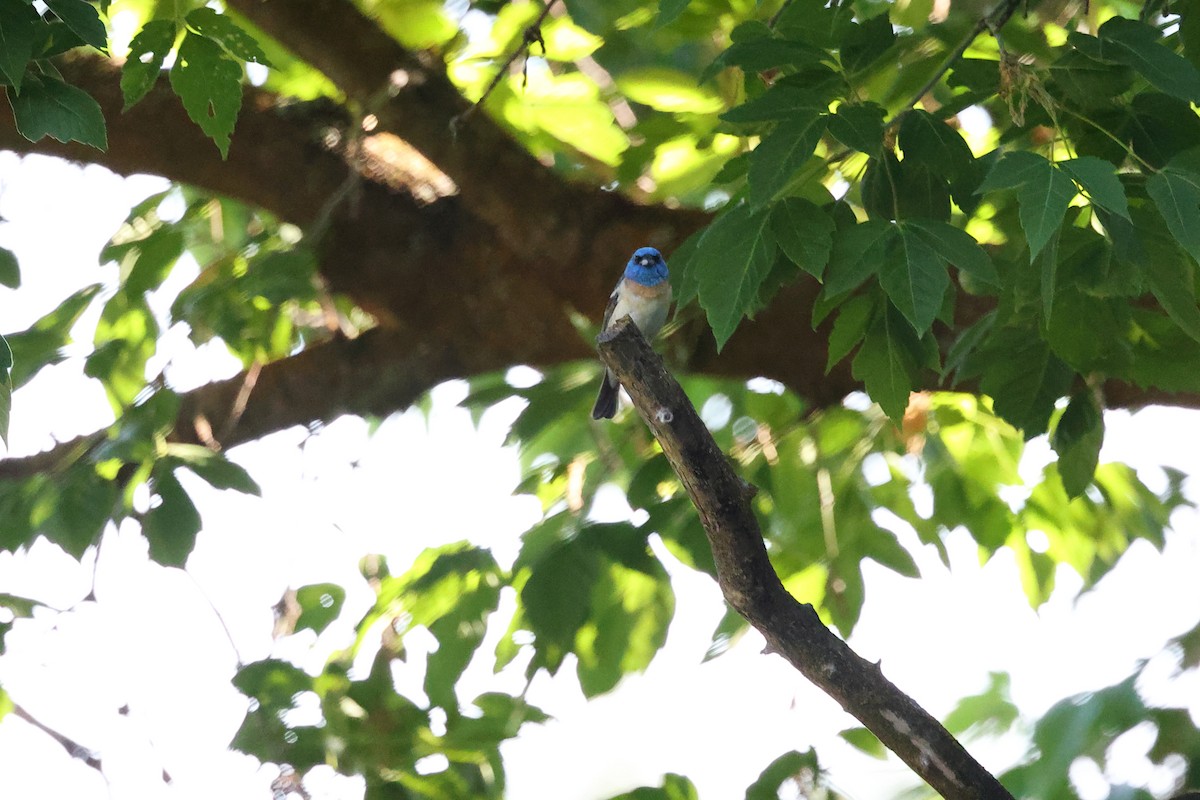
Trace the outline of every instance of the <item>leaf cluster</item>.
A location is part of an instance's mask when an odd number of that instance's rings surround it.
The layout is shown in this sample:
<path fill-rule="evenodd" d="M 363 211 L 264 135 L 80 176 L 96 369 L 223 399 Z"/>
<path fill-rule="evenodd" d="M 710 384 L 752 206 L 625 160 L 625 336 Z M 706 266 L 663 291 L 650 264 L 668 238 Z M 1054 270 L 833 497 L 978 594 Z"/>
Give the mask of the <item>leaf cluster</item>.
<path fill-rule="evenodd" d="M 717 178 L 730 198 L 717 219 L 674 254 L 679 303 L 699 302 L 721 348 L 743 321 L 772 303 L 780 288 L 795 281 L 821 281 L 812 325 L 832 318 L 828 367 L 846 360 L 871 397 L 897 423 L 904 417 L 912 391 L 941 385 L 975 387 L 994 399 L 996 412 L 1030 438 L 1047 431 L 1062 398 L 1072 396 L 1065 427 L 1053 437 L 1069 495 L 1081 496 L 1090 481 L 1103 435 L 1103 384 L 1113 380 L 1175 392 L 1197 387 L 1160 356 L 1167 351 L 1189 363 L 1200 342 L 1196 284 L 1200 126 L 1190 106 L 1200 89 L 1195 50 L 1184 47 L 1191 19 L 1165 35 L 1146 21 L 1113 16 L 1091 35 L 1074 30 L 1052 44 L 1053 23 L 1013 20 L 1023 61 L 1007 50 L 991 61 L 970 51 L 939 68 L 926 98 L 904 94 L 919 50 L 951 27 L 951 22 L 908 32 L 896 25 L 901 11 L 795 0 L 767 25 L 751 19 L 731 31 L 731 43 L 700 78 L 739 74 L 743 101 L 719 116 L 727 130 L 742 137 L 747 151 L 728 162 Z M 964 299 L 990 310 L 968 328 L 959 326 L 957 307 Z M 962 110 L 988 114 L 990 128 L 966 130 Z"/>

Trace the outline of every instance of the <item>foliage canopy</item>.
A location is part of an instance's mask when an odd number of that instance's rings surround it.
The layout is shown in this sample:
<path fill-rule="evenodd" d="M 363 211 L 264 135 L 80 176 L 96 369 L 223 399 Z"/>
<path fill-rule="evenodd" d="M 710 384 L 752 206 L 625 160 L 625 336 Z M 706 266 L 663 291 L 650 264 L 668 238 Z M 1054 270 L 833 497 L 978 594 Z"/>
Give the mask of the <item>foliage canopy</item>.
<path fill-rule="evenodd" d="M 491 625 L 508 626 L 494 657 L 497 670 L 524 658 L 528 677 L 570 666 L 589 697 L 648 665 L 665 642 L 676 598 L 654 541 L 692 570 L 715 572 L 704 529 L 661 453 L 632 414 L 610 426 L 586 422 L 599 367 L 585 358 L 607 288 L 629 249 L 649 242 L 669 253 L 678 312 L 665 350 L 722 447 L 751 485 L 774 565 L 787 588 L 848 637 L 865 603 L 864 559 L 916 579 L 913 541 L 945 555 L 946 534 L 965 528 L 986 560 L 1003 549 L 1014 554 L 1030 605 L 1046 602 L 1064 565 L 1093 588 L 1137 539 L 1162 548 L 1172 512 L 1186 503 L 1177 471 L 1155 492 L 1127 465 L 1099 462 L 1106 407 L 1200 402 L 1200 118 L 1200 11 L 1193 2 L 999 5 L 986 23 L 967 3 L 864 0 L 565 0 L 557 2 L 393 0 L 293 4 L 54 0 L 0 0 L 0 72 L 13 114 L 0 145 L 167 175 L 176 185 L 136 206 L 99 258 L 119 265 L 119 283 L 81 287 L 30 327 L 0 337 L 0 432 L 7 436 L 12 392 L 58 361 L 87 309 L 101 307 L 84 368 L 110 400 L 113 425 L 48 452 L 0 461 L 0 548 L 17 551 L 42 536 L 78 557 L 113 523 L 136 520 L 156 562 L 183 567 L 205 520 L 177 475 L 184 469 L 218 488 L 256 494 L 259 484 L 224 450 L 275 430 L 352 413 L 376 417 L 420 403 L 440 380 L 465 378 L 474 415 L 514 396 L 526 404 L 511 432 L 526 476 L 517 490 L 538 497 L 544 512 L 510 565 L 471 542 L 426 551 L 412 566 L 365 559 L 363 573 L 378 598 L 349 642 L 315 676 L 282 659 L 243 664 L 234 683 L 254 704 L 233 746 L 303 773 L 321 763 L 365 778 L 369 797 L 502 797 L 501 743 L 547 716 L 519 695 L 459 696 L 457 685 Z M 1103 762 L 1108 743 L 1144 721 L 1155 725 L 1154 761 L 1183 757 L 1180 785 L 1200 783 L 1200 732 L 1184 709 L 1148 705 L 1132 677 L 1106 690 L 1062 701 L 1035 725 L 1028 757 L 1001 778 L 1017 797 L 1074 798 L 1067 770 L 1078 756 Z M 195 343 L 221 341 L 246 369 L 242 376 L 185 393 L 146 367 L 175 325 Z M 965 699 L 946 721 L 953 732 L 1009 730 L 1016 718 L 1002 674 L 982 695 Z M 396 693 L 390 671 L 415 627 L 436 637 L 420 699 Z M 343 586 L 299 586 L 289 630 L 323 631 L 342 610 Z M 746 797 L 775 797 L 789 777 L 827 791 L 814 753 L 789 753 L 768 766 Z M 639 516 L 601 525 L 590 518 L 600 486 L 617 485 Z M 1017 471 L 1027 441 L 1047 434 L 1057 458 L 1030 487 Z M 187 256 L 200 268 L 162 316 L 147 302 Z M 671 774 L 628 797 L 694 797 L 689 779 Z M 718 657 L 747 627 L 732 611 L 715 628 L 710 657 Z M 319 697 L 320 723 L 297 724 L 289 713 L 303 694 Z M 0 250 L 0 284 L 20 291 L 17 258 Z M 1195 629 L 1179 639 L 1179 671 L 1196 669 Z M 523 363 L 541 370 L 534 386 L 515 385 L 504 370 Z M 37 601 L 0 595 L 14 617 L 30 615 Z M 861 728 L 845 737 L 869 753 L 879 745 Z M 519 598 L 511 618 L 496 619 L 505 590 Z M 368 675 L 350 669 L 360 652 L 376 652 Z M 436 753 L 449 765 L 429 774 L 416 762 Z"/>

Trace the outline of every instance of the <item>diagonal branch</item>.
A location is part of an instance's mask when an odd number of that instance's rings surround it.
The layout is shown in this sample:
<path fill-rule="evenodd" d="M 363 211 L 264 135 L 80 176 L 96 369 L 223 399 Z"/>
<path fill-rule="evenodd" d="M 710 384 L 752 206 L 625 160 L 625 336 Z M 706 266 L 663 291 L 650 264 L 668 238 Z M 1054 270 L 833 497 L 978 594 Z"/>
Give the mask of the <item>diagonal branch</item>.
<path fill-rule="evenodd" d="M 720 588 L 729 603 L 765 636 L 771 647 L 860 721 L 947 800 L 1013 800 L 1007 790 L 965 750 L 941 724 L 884 676 L 879 666 L 862 659 L 824 625 L 811 605 L 799 602 L 786 591 L 772 567 L 751 504 L 754 489 L 737 476 L 680 387 L 628 318 L 600 340 L 600 356 L 629 392 L 639 412 L 659 442 L 698 511 L 714 554 Z"/>
<path fill-rule="evenodd" d="M 457 184 L 464 205 L 490 225 L 512 249 L 542 253 L 546 265 L 571 281 L 574 264 L 589 252 L 604 252 L 609 240 L 594 241 L 589 235 L 604 220 L 607 228 L 640 215 L 645 229 L 677 226 L 687 214 L 658 207 L 641 207 L 619 194 L 572 182 L 542 164 L 493 120 L 479 113 L 457 126 L 453 123 L 472 107 L 447 76 L 444 64 L 432 53 L 416 53 L 406 49 L 346 0 L 314 0 L 298 3 L 257 0 L 230 0 L 228 5 L 322 73 L 378 120 L 378 130 L 390 131 L 410 143 Z"/>
<path fill-rule="evenodd" d="M 258 367 L 253 389 L 246 392 L 248 372 L 182 394 L 178 417 L 170 436 L 171 441 L 232 447 L 293 426 L 306 426 L 315 422 L 330 422 L 343 414 L 383 416 L 409 406 L 428 390 L 444 380 L 508 367 L 511 363 L 503 356 L 478 347 L 462 355 L 446 349 L 434 357 L 397 332 L 375 329 L 353 340 L 339 339 L 307 349 L 297 355 Z M 18 479 L 59 469 L 105 439 L 102 431 L 64 442 L 50 450 L 30 456 L 0 460 L 0 479 Z"/>

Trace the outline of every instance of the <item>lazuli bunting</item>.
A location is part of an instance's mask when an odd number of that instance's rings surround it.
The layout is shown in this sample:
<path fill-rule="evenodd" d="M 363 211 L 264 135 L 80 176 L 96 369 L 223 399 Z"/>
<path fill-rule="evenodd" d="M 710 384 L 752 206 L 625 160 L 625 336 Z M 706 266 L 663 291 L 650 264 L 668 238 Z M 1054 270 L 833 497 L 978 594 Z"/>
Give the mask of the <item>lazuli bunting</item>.
<path fill-rule="evenodd" d="M 630 316 L 644 337 L 649 340 L 656 336 L 665 322 L 671 301 L 671 293 L 667 264 L 658 250 L 652 247 L 643 247 L 636 250 L 627 263 L 623 276 L 612 293 L 603 318 L 602 330 L 606 330 L 626 315 Z M 616 413 L 620 386 L 615 376 L 606 370 L 592 414 L 593 419 L 612 418 Z"/>

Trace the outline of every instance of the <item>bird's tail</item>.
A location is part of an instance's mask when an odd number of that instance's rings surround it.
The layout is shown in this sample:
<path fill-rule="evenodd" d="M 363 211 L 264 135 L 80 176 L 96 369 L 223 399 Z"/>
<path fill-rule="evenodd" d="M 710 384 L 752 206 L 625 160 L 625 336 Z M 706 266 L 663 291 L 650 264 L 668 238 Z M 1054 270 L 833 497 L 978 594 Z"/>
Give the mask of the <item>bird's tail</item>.
<path fill-rule="evenodd" d="M 617 409 L 619 393 L 619 384 L 611 374 L 606 371 L 592 412 L 592 418 L 596 420 L 613 418 Z"/>

